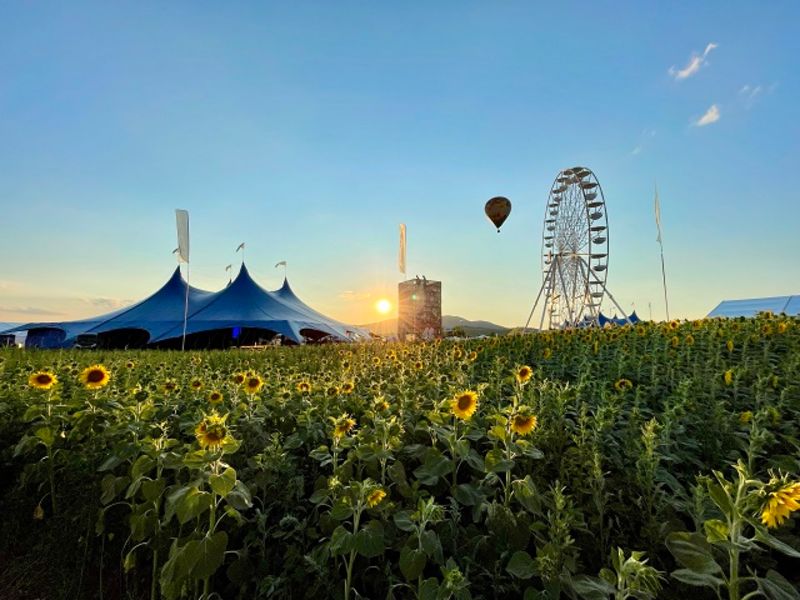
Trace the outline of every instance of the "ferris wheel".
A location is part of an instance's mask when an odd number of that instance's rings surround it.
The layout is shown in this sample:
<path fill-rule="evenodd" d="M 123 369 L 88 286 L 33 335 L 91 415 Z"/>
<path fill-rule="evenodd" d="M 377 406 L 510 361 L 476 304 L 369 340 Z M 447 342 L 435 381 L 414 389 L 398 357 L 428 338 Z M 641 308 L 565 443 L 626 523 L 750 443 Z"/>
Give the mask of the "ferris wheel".
<path fill-rule="evenodd" d="M 541 250 L 543 282 L 526 324 L 527 328 L 542 296 L 544 300 L 539 328 L 558 329 L 598 324 L 603 299 L 607 296 L 621 312 L 625 314 L 606 287 L 609 255 L 609 232 L 605 199 L 599 181 L 593 172 L 585 167 L 574 167 L 560 171 L 551 187 L 546 204 Z"/>

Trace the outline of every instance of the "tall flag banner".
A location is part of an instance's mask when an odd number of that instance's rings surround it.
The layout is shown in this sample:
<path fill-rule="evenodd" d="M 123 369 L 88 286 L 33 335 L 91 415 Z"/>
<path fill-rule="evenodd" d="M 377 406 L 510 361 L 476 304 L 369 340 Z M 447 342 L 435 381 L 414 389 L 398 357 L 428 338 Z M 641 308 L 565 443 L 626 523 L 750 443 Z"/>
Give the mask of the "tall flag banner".
<path fill-rule="evenodd" d="M 189 239 L 189 216 L 188 211 L 180 209 L 176 209 L 176 219 L 178 243 L 177 254 L 180 262 L 189 263 L 189 254 L 190 250 Z"/>
<path fill-rule="evenodd" d="M 399 250 L 398 261 L 398 265 L 399 271 L 405 275 L 406 273 L 406 253 L 407 235 L 406 224 L 400 224 L 399 229 L 400 235 Z"/>
<path fill-rule="evenodd" d="M 243 242 L 236 248 L 236 252 L 241 251 L 239 250 L 244 250 L 245 246 L 245 243 Z"/>
<path fill-rule="evenodd" d="M 286 267 L 287 265 L 287 261 L 279 261 L 275 266 L 275 268 L 282 266 Z"/>

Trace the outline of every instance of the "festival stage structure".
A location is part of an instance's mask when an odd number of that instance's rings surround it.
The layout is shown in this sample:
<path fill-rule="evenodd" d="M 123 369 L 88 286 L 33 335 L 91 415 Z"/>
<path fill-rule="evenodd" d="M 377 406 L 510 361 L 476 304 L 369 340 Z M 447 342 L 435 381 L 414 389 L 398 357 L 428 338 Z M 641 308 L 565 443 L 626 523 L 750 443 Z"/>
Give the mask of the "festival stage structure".
<path fill-rule="evenodd" d="M 442 336 L 441 282 L 417 277 L 398 283 L 398 338 L 402 341 L 416 339 L 431 339 Z"/>
<path fill-rule="evenodd" d="M 93 318 L 73 321 L 28 323 L 0 333 L 27 332 L 26 347 L 53 348 L 68 348 L 76 345 L 109 348 L 181 348 L 185 329 L 186 348 L 219 348 L 254 345 L 280 339 L 283 343 L 297 344 L 322 341 L 348 342 L 369 336 L 364 330 L 340 322 L 314 310 L 297 297 L 285 278 L 282 287 L 275 291 L 268 291 L 255 283 L 243 263 L 239 275 L 226 287 L 217 293 L 188 286 L 178 267 L 168 281 L 151 296 L 131 306 Z"/>

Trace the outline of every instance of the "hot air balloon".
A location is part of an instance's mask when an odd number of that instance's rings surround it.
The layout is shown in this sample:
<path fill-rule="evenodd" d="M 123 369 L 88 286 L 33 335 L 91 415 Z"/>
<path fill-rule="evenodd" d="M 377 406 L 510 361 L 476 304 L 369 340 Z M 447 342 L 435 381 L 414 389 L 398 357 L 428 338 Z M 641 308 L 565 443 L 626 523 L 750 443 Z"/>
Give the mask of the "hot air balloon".
<path fill-rule="evenodd" d="M 500 196 L 490 199 L 485 206 L 485 212 L 487 216 L 497 228 L 497 232 L 500 233 L 500 228 L 511 212 L 511 203 L 507 198 Z"/>

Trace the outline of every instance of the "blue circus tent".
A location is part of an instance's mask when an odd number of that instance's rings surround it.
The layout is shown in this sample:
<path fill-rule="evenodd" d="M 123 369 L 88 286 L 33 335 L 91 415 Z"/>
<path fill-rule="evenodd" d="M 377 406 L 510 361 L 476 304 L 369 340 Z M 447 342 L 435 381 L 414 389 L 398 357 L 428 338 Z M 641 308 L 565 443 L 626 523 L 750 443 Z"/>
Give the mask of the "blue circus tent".
<path fill-rule="evenodd" d="M 193 335 L 216 331 L 230 331 L 233 337 L 237 338 L 243 330 L 262 330 L 276 333 L 295 343 L 303 343 L 306 337 L 315 338 L 329 336 L 340 341 L 349 341 L 346 332 L 337 330 L 336 322 L 318 313 L 314 316 L 302 312 L 258 285 L 251 277 L 245 265 L 242 265 L 239 273 L 232 283 L 209 299 L 204 305 L 190 312 L 187 327 L 187 335 Z M 152 344 L 182 336 L 182 323 L 151 340 Z"/>
<path fill-rule="evenodd" d="M 168 281 L 152 295 L 134 305 L 95 317 L 73 321 L 37 323 L 29 323 L 16 327 L 8 333 L 27 331 L 26 347 L 55 348 L 73 347 L 78 336 L 86 334 L 95 334 L 114 345 L 143 345 L 160 335 L 163 331 L 183 322 L 186 290 L 187 285 L 178 267 Z M 196 309 L 215 294 L 214 293 L 189 286 L 189 307 Z"/>
<path fill-rule="evenodd" d="M 340 341 L 349 341 L 357 337 L 361 331 L 321 314 L 302 302 L 293 292 L 286 280 L 283 287 L 274 292 L 267 291 L 253 280 L 244 264 L 235 280 L 218 293 L 188 287 L 188 316 L 186 327 L 188 347 L 225 347 L 259 342 L 280 335 L 290 342 L 299 344 L 325 338 Z M 96 336 L 97 344 L 103 347 L 179 347 L 182 338 L 187 285 L 178 267 L 170 279 L 153 295 L 129 307 L 88 319 L 63 322 L 31 323 L 17 326 L 7 333 L 28 331 L 26 347 L 61 348 L 74 346 L 80 335 Z"/>
<path fill-rule="evenodd" d="M 360 336 L 369 339 L 370 335 L 367 330 L 349 325 L 340 322 L 329 318 L 315 310 L 302 301 L 294 292 L 286 278 L 285 277 L 283 285 L 271 294 L 298 312 L 306 316 L 311 320 L 325 322 L 335 329 L 339 334 L 349 338 L 356 336 Z"/>

